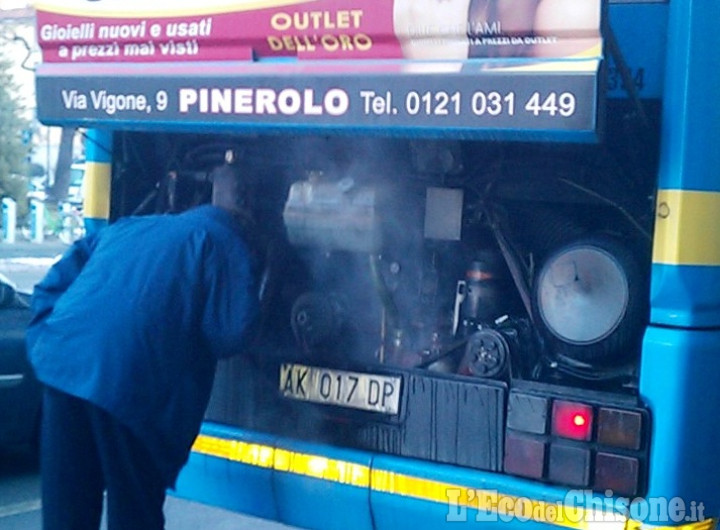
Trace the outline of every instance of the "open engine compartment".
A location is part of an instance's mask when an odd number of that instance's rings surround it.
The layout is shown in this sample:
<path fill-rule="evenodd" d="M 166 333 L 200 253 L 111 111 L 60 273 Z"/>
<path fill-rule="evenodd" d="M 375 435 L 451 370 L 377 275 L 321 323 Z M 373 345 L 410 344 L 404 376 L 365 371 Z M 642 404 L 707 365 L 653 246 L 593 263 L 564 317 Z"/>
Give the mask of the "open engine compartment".
<path fill-rule="evenodd" d="M 119 134 L 113 215 L 171 213 L 208 200 L 208 174 L 230 148 L 240 157 L 250 179 L 257 184 L 258 238 L 263 244 L 268 303 L 263 325 L 272 329 L 272 340 L 286 343 L 262 351 L 264 356 L 282 355 L 341 368 L 376 365 L 412 368 L 506 381 L 519 379 L 629 392 L 635 387 L 639 342 L 645 321 L 652 212 L 652 164 L 633 162 L 639 157 L 653 156 L 630 136 L 623 136 L 618 151 L 595 145 L 540 145 L 336 136 L 226 136 L 136 133 Z"/>
<path fill-rule="evenodd" d="M 642 492 L 650 421 L 638 398 L 638 367 L 647 311 L 656 152 L 651 138 L 631 118 L 633 109 L 618 103 L 604 144 L 534 144 L 343 135 L 247 135 L 122 132 L 115 133 L 111 217 L 176 212 L 210 200 L 209 173 L 231 152 L 240 159 L 255 198 L 256 226 L 248 235 L 263 270 L 262 309 L 257 332 L 244 354 L 220 364 L 206 419 L 211 422 L 282 436 L 517 475 L 603 491 L 609 487 L 628 495 Z M 632 442 L 605 440 L 591 416 L 583 439 L 557 430 L 555 423 L 568 399 L 575 418 L 587 411 L 623 432 L 622 421 L 633 421 Z M 615 482 L 617 465 L 625 466 L 622 485 Z M 577 465 L 569 466 L 564 450 L 578 456 Z M 568 478 L 566 469 L 580 470 Z"/>

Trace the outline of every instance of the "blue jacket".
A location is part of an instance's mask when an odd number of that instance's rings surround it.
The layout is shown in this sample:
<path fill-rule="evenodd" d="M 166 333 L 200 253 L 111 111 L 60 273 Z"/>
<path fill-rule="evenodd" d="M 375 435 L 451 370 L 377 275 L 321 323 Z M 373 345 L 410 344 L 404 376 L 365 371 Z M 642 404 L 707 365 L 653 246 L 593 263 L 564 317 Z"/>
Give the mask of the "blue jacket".
<path fill-rule="evenodd" d="M 33 316 L 27 332 L 28 354 L 38 379 L 49 386 L 92 403 L 106 410 L 143 440 L 170 486 L 186 459 L 201 422 L 210 395 L 217 359 L 239 353 L 249 323 L 256 315 L 258 303 L 250 256 L 237 224 L 227 212 L 212 206 L 203 206 L 181 214 L 126 218 L 76 243 L 35 288 L 32 299 Z"/>

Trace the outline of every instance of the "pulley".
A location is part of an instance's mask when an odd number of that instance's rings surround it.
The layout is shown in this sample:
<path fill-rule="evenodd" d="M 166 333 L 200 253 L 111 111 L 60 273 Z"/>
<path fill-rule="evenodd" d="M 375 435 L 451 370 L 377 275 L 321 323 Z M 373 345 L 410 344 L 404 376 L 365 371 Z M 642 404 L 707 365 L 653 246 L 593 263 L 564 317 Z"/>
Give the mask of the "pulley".
<path fill-rule="evenodd" d="M 490 328 L 486 328 L 477 331 L 469 337 L 464 356 L 460 366 L 460 373 L 479 377 L 490 378 L 501 376 L 506 372 L 510 351 L 506 338 L 499 332 Z"/>

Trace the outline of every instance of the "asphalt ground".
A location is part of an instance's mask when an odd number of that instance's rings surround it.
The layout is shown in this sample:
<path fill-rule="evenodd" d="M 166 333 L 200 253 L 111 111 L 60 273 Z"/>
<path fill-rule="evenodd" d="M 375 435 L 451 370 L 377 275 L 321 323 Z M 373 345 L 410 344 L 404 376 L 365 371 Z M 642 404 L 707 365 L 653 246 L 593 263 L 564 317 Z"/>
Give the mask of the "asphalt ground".
<path fill-rule="evenodd" d="M 29 258 L 52 257 L 62 254 L 69 246 L 56 239 L 46 239 L 43 243 L 37 243 L 17 240 L 15 243 L 0 242 L 0 259 L 19 258 Z"/>

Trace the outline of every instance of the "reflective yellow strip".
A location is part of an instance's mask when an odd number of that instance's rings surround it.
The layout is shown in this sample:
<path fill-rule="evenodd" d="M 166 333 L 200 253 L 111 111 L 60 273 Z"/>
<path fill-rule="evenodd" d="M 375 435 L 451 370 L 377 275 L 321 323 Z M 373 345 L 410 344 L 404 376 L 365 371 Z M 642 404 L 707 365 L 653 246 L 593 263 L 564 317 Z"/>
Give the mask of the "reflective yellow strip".
<path fill-rule="evenodd" d="M 111 167 L 110 163 L 86 162 L 85 166 L 84 187 L 84 216 L 88 218 L 97 219 L 109 219 L 110 205 Z"/>
<path fill-rule="evenodd" d="M 204 435 L 199 435 L 192 448 L 194 452 L 238 462 L 352 486 L 367 488 L 379 492 L 405 496 L 447 505 L 470 508 L 488 512 L 501 514 L 577 530 L 589 530 L 593 522 L 603 521 L 603 515 L 583 508 L 570 507 L 524 498 L 501 495 L 496 492 L 478 490 L 462 486 L 381 470 L 372 470 L 365 465 L 287 450 Z M 626 519 L 618 514 L 613 520 L 619 523 L 616 529 L 606 526 L 602 530 L 622 530 Z"/>
<path fill-rule="evenodd" d="M 425 500 L 428 500 L 447 504 L 450 501 L 449 490 L 459 488 L 451 484 L 396 473 L 384 470 L 374 469 L 371 473 L 371 477 L 372 489 L 376 491 L 414 497 Z M 460 488 L 460 497 L 457 502 L 461 506 L 468 506 L 469 504 L 467 488 Z"/>
<path fill-rule="evenodd" d="M 319 456 L 276 449 L 274 469 L 343 484 L 366 488 L 370 486 L 370 470 L 368 466 Z"/>
<path fill-rule="evenodd" d="M 705 520 L 686 524 L 677 526 L 658 526 L 647 524 L 632 520 L 629 520 L 625 530 L 712 530 L 716 528 L 718 522 L 717 518 L 710 518 Z"/>
<path fill-rule="evenodd" d="M 277 448 L 268 445 L 249 443 L 199 434 L 192 448 L 194 452 L 255 466 L 372 490 L 378 492 L 398 495 L 447 505 L 449 509 L 468 508 L 481 512 L 537 522 L 575 530 L 592 530 L 596 527 L 605 530 L 715 530 L 717 518 L 676 526 L 657 526 L 645 524 L 626 518 L 623 514 L 561 504 L 502 494 L 496 491 L 483 490 L 377 469 L 370 470 L 370 466 Z"/>
<path fill-rule="evenodd" d="M 192 448 L 194 452 L 225 459 L 232 461 L 264 468 L 273 468 L 275 448 L 260 444 L 248 443 L 240 441 L 220 438 L 203 435 L 199 435 L 196 439 Z"/>
<path fill-rule="evenodd" d="M 659 190 L 657 200 L 653 261 L 657 264 L 680 265 L 695 265 L 716 266 L 720 264 L 720 193 L 680 190 Z"/>
<path fill-rule="evenodd" d="M 159 10 L 151 5 L 134 2 L 132 6 L 126 5 L 124 10 L 102 8 L 102 6 L 94 5 L 90 7 L 69 7 L 61 1 L 57 2 L 42 0 L 33 3 L 36 11 L 86 17 L 111 18 L 128 18 L 132 19 L 214 15 L 228 13 L 235 13 L 315 2 L 316 0 L 247 0 L 243 1 L 233 0 L 212 0 L 190 7 L 177 7 Z"/>
<path fill-rule="evenodd" d="M 249 443 L 204 435 L 198 435 L 192 447 L 193 452 L 221 458 L 240 463 L 292 473 L 353 486 L 366 488 L 370 486 L 370 470 L 368 466 L 309 454 L 289 451 L 265 445 Z"/>
<path fill-rule="evenodd" d="M 604 530 L 621 530 L 625 527 L 626 519 L 621 513 L 607 513 L 579 507 L 571 507 L 527 498 L 502 494 L 496 491 L 483 490 L 399 474 L 384 470 L 372 470 L 371 488 L 377 491 L 411 497 L 440 503 L 455 507 L 471 508 L 486 513 L 497 514 L 524 521 L 528 520 L 578 530 L 589 530 L 595 523 L 602 522 Z"/>

